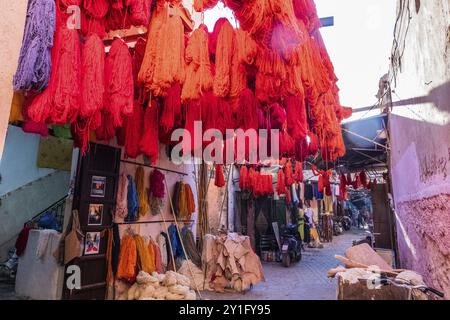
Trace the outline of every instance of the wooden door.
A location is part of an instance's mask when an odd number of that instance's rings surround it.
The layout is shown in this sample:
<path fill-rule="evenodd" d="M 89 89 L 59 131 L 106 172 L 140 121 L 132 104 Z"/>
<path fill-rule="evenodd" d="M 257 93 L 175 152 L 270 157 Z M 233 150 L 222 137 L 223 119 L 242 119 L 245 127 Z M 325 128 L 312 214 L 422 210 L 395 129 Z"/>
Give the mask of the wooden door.
<path fill-rule="evenodd" d="M 372 186 L 371 193 L 373 212 L 373 217 L 375 240 L 375 244 L 377 248 L 389 249 L 394 250 L 393 230 L 393 221 L 391 211 L 389 205 L 388 192 L 388 188 L 386 184 L 379 184 Z"/>
<path fill-rule="evenodd" d="M 121 153 L 120 149 L 98 144 L 91 144 L 89 152 L 79 160 L 74 197 L 73 208 L 79 210 L 80 225 L 85 238 L 83 249 L 83 256 L 72 261 L 69 265 L 79 265 L 81 272 L 81 290 L 68 290 L 64 284 L 63 298 L 73 300 L 98 300 L 105 299 L 106 293 L 106 278 L 107 272 L 106 253 L 108 240 L 106 230 L 112 227 L 113 219 L 113 211 L 115 207 L 120 166 Z M 100 232 L 100 242 L 98 246 L 95 240 Z M 89 235 L 95 237 L 89 237 L 95 241 L 87 241 Z"/>

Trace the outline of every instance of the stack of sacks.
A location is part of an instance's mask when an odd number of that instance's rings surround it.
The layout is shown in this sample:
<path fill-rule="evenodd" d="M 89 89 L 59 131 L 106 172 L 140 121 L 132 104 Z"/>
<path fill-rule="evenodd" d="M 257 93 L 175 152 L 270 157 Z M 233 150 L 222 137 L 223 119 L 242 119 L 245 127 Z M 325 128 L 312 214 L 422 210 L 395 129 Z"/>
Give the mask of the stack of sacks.
<path fill-rule="evenodd" d="M 196 292 L 190 289 L 190 279 L 178 273 L 169 270 L 166 274 L 159 274 L 155 272 L 151 274 L 141 271 L 138 275 L 135 284 L 130 287 L 127 291 L 122 293 L 118 298 L 118 300 L 196 300 Z"/>
<path fill-rule="evenodd" d="M 238 292 L 243 292 L 248 290 L 254 285 L 262 281 L 265 281 L 262 266 L 259 258 L 254 252 L 251 247 L 249 236 L 241 236 L 236 233 L 230 233 L 217 236 L 207 235 L 205 238 L 203 255 L 203 259 L 207 264 L 208 268 L 207 278 L 210 282 L 209 284 L 212 289 L 217 292 L 224 292 L 226 288 L 231 288 Z"/>

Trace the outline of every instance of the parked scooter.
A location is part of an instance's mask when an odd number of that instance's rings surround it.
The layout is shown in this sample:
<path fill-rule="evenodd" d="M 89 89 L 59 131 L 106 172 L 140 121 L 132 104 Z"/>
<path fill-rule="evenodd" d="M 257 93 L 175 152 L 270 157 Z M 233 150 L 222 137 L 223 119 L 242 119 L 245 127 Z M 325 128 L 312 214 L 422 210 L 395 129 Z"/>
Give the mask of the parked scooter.
<path fill-rule="evenodd" d="M 281 231 L 281 259 L 283 266 L 288 267 L 294 262 L 299 262 L 302 257 L 302 241 L 299 234 L 297 225 L 288 225 L 287 227 L 283 227 Z"/>

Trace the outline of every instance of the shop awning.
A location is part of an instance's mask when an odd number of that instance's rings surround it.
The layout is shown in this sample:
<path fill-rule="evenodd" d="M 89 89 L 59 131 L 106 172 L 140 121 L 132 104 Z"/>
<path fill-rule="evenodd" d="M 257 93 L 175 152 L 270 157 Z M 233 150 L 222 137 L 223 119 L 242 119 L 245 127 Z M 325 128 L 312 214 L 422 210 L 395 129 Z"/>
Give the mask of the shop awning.
<path fill-rule="evenodd" d="M 342 125 L 343 137 L 347 152 L 345 156 L 339 160 L 339 165 L 344 166 L 347 170 L 356 171 L 363 169 L 383 169 L 387 167 L 387 134 L 388 116 L 384 114 L 373 117 L 346 123 Z"/>

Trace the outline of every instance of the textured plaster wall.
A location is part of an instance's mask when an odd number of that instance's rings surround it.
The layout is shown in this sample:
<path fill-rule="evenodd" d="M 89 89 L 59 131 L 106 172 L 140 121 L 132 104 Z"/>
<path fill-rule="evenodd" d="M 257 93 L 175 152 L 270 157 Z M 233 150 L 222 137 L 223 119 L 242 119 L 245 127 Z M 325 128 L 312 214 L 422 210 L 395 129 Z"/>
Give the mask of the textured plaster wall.
<path fill-rule="evenodd" d="M 22 41 L 27 5 L 28 1 L 24 0 L 6 1 L 8 0 L 0 0 L 0 37 L 2 45 L 0 48 L 0 161 L 1 161 L 7 129 L 13 92 L 12 87 L 12 77 L 15 72 Z"/>
<path fill-rule="evenodd" d="M 398 48 L 397 52 L 402 63 L 391 69 L 391 76 L 397 71 L 395 79 L 391 83 L 394 103 L 411 99 L 405 106 L 395 107 L 390 118 L 392 178 L 397 217 L 397 227 L 400 259 L 403 268 L 410 268 L 423 274 L 428 284 L 445 291 L 450 300 L 450 136 L 450 0 L 420 1 L 409 0 L 410 12 L 406 12 L 399 21 L 397 38 Z"/>

